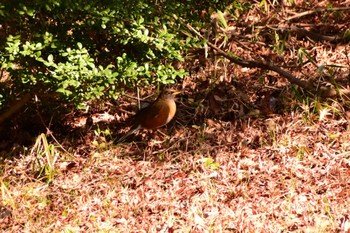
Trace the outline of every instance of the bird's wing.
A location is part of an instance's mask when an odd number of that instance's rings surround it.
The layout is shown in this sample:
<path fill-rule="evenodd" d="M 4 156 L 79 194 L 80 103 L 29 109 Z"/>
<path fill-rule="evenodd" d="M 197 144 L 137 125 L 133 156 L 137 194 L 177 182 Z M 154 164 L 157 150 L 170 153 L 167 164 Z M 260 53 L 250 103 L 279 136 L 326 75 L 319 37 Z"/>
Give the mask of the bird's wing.
<path fill-rule="evenodd" d="M 141 113 L 140 113 L 138 119 L 137 117 L 136 122 L 140 123 L 144 128 L 151 129 L 157 128 L 162 126 L 167 123 L 167 121 L 169 113 L 169 107 L 168 105 L 163 103 L 164 102 L 157 102 L 146 109 Z"/>
<path fill-rule="evenodd" d="M 142 121 L 142 119 L 146 116 L 150 119 L 156 119 L 160 116 L 163 111 L 164 113 L 165 108 L 167 108 L 167 105 L 165 105 L 157 103 L 158 104 L 153 104 L 145 108 L 140 110 L 135 116 L 136 119 L 138 120 L 138 119 Z"/>

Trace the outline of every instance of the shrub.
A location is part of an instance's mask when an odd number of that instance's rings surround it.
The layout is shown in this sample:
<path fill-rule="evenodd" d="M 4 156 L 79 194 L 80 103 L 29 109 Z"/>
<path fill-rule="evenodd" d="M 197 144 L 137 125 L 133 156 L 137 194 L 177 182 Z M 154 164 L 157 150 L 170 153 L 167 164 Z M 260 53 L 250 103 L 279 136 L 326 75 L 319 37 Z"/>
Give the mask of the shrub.
<path fill-rule="evenodd" d="M 0 96 L 0 108 L 6 102 L 24 93 L 57 95 L 60 99 L 74 103 L 79 107 L 83 107 L 85 101 L 98 98 L 115 98 L 123 89 L 137 85 L 166 84 L 175 82 L 175 77 L 182 77 L 186 74 L 183 69 L 177 70 L 172 66 L 173 61 L 183 61 L 182 53 L 192 42 L 183 36 L 180 25 L 173 19 L 173 14 L 186 18 L 190 21 L 201 24 L 209 19 L 208 14 L 203 18 L 202 11 L 224 6 L 213 1 L 130 1 L 114 0 L 110 1 L 80 0 L 75 1 L 65 0 L 50 0 L 16 1 L 8 0 L 0 4 L 0 19 L 3 31 L 0 35 L 0 56 L 2 72 Z"/>

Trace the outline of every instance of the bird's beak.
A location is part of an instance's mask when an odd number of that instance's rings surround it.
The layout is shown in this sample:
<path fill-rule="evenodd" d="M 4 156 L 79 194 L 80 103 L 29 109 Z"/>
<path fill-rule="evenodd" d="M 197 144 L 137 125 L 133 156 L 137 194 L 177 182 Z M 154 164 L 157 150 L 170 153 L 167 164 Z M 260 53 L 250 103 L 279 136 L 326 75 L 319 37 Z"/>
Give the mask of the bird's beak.
<path fill-rule="evenodd" d="M 173 91 L 172 94 L 175 96 L 181 93 L 182 92 L 177 91 Z"/>

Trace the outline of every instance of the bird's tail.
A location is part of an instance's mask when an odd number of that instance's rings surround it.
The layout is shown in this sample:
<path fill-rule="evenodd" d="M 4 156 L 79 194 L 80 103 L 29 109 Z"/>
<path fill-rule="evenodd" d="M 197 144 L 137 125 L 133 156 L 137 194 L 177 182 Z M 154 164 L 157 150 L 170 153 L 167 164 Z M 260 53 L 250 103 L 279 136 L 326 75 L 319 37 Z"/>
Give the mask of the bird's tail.
<path fill-rule="evenodd" d="M 131 129 L 116 141 L 117 144 L 123 142 L 124 142 L 124 140 L 132 134 L 138 131 L 139 129 L 140 131 L 141 126 L 140 125 L 134 126 L 130 128 Z"/>

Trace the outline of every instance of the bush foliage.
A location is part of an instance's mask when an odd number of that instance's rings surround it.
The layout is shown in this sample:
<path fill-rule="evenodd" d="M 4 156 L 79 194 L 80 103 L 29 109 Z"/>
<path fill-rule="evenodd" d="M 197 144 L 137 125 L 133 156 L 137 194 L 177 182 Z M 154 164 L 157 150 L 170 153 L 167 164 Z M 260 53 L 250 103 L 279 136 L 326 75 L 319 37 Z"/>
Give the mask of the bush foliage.
<path fill-rule="evenodd" d="M 65 0 L 48 0 L 16 1 L 8 0 L 0 3 L 0 20 L 2 29 L 0 33 L 1 86 L 0 95 L 0 106 L 24 93 L 56 95 L 63 100 L 75 103 L 78 106 L 82 107 L 85 101 L 98 98 L 114 98 L 124 89 L 138 85 L 163 84 L 173 83 L 176 77 L 184 77 L 185 71 L 181 69 L 177 70 L 172 65 L 174 61 L 183 61 L 182 52 L 192 44 L 193 40 L 186 39 L 179 24 L 174 18 L 174 14 L 198 25 L 207 22 L 209 18 L 208 12 L 225 7 L 224 1 L 138 1 L 108 0 L 110 1 L 80 0 L 75 1 Z"/>

